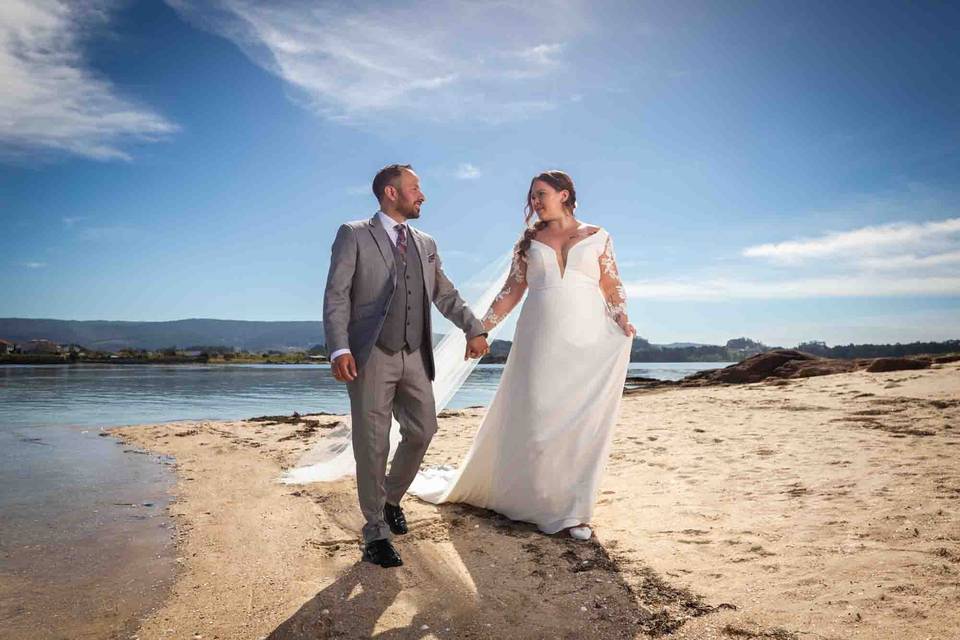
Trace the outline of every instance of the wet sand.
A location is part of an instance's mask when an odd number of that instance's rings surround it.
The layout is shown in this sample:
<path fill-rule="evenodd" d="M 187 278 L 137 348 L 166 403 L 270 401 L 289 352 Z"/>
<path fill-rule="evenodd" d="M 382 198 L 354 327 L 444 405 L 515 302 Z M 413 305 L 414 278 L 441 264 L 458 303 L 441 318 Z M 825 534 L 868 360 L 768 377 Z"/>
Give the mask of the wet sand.
<path fill-rule="evenodd" d="M 16 429 L 17 437 L 28 439 L 31 446 L 3 459 L 0 517 L 0 638 L 13 640 L 130 638 L 144 617 L 166 600 L 175 575 L 173 523 L 166 510 L 175 478 L 168 470 L 168 460 L 111 439 L 97 436 L 97 430 L 45 427 L 31 430 Z"/>
<path fill-rule="evenodd" d="M 191 422 L 124 428 L 113 434 L 148 450 L 175 456 L 178 480 L 169 509 L 177 524 L 177 579 L 164 606 L 145 620 L 137 638 L 619 638 L 841 638 L 956 639 L 960 614 L 960 368 L 956 362 L 927 370 L 877 374 L 861 372 L 771 383 L 640 392 L 626 396 L 595 517 L 596 539 L 586 543 L 540 534 L 532 527 L 463 505 L 436 506 L 405 500 L 412 532 L 396 541 L 406 566 L 388 571 L 359 561 L 358 533 L 361 523 L 353 480 L 293 487 L 276 483 L 281 471 L 345 419 L 322 415 L 297 424 L 268 422 Z M 464 455 L 483 409 L 447 412 L 425 463 L 455 463 Z"/>

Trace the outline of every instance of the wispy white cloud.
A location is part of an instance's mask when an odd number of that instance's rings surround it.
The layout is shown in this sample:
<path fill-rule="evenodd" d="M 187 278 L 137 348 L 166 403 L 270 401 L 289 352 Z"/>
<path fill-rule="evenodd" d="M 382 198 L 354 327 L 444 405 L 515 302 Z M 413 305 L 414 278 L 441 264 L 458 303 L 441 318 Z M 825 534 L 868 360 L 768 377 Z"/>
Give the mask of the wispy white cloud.
<path fill-rule="evenodd" d="M 651 280 L 634 279 L 626 285 L 628 292 L 640 298 L 683 300 L 792 299 L 805 298 L 923 296 L 960 296 L 960 217 L 946 219 L 864 226 L 848 231 L 827 233 L 821 236 L 751 246 L 740 252 L 740 263 L 724 260 L 723 274 L 707 269 L 686 277 Z M 772 266 L 757 266 L 756 257 L 768 261 Z M 743 256 L 751 260 L 743 264 Z"/>
<path fill-rule="evenodd" d="M 68 153 L 99 160 L 129 159 L 129 155 L 123 148 L 126 143 L 159 140 L 178 128 L 156 112 L 121 96 L 113 84 L 90 68 L 82 53 L 82 40 L 105 25 L 113 2 L 106 0 L 4 0 L 0 5 L 0 77 L 4 81 L 0 93 L 0 155 L 8 159 L 20 159 L 42 153 Z"/>
<path fill-rule="evenodd" d="M 864 258 L 857 261 L 861 266 L 874 270 L 918 270 L 956 265 L 960 265 L 960 250 L 919 256 L 915 254 L 906 254 Z"/>
<path fill-rule="evenodd" d="M 558 63 L 557 57 L 563 48 L 562 44 L 556 43 L 550 44 L 541 44 L 524 50 L 520 52 L 520 56 L 529 60 L 538 65 L 549 65 Z"/>
<path fill-rule="evenodd" d="M 422 0 L 372 5 L 356 3 L 321 3 L 293 0 L 265 3 L 252 0 L 221 0 L 209 4 L 190 0 L 167 0 L 184 18 L 233 40 L 252 60 L 284 80 L 305 105 L 328 118 L 353 121 L 403 114 L 431 120 L 476 120 L 492 122 L 521 118 L 555 108 L 566 97 L 563 88 L 570 82 L 558 83 L 550 78 L 563 60 L 564 41 L 577 38 L 587 27 L 586 4 L 579 0 L 548 0 L 533 4 L 512 0 L 481 2 Z M 537 33 L 550 33 L 550 40 L 531 44 L 531 24 Z M 573 78 L 577 70 L 571 61 L 564 69 L 565 78 Z"/>
<path fill-rule="evenodd" d="M 470 163 L 462 163 L 457 168 L 454 174 L 456 178 L 463 180 L 471 180 L 479 178 L 481 176 L 481 172 L 477 167 Z"/>
<path fill-rule="evenodd" d="M 763 258 L 782 263 L 790 264 L 816 258 L 835 258 L 848 259 L 898 250 L 929 247 L 934 248 L 957 243 L 957 236 L 960 232 L 960 217 L 919 223 L 894 223 L 885 225 L 864 227 L 850 231 L 826 234 L 820 237 L 751 246 L 743 250 L 743 255 L 747 257 Z"/>
<path fill-rule="evenodd" d="M 960 296 L 960 276 L 930 277 L 885 277 L 865 275 L 838 275 L 819 277 L 786 279 L 692 278 L 630 281 L 625 284 L 628 296 L 645 299 L 718 301 L 744 299 L 784 299 L 850 297 L 937 296 Z"/>
<path fill-rule="evenodd" d="M 46 267 L 47 263 L 43 262 L 31 261 L 22 263 L 22 266 L 29 269 L 40 269 Z"/>
<path fill-rule="evenodd" d="M 542 44 L 516 51 L 501 54 L 508 62 L 505 68 L 500 71 L 506 77 L 513 79 L 527 79 L 541 76 L 560 67 L 561 60 L 560 55 L 563 49 L 563 44 L 558 43 Z M 517 60 L 523 64 L 516 64 Z"/>
<path fill-rule="evenodd" d="M 62 220 L 64 227 L 69 229 L 74 227 L 77 223 L 87 218 L 80 216 L 73 216 L 71 217 L 63 217 Z"/>

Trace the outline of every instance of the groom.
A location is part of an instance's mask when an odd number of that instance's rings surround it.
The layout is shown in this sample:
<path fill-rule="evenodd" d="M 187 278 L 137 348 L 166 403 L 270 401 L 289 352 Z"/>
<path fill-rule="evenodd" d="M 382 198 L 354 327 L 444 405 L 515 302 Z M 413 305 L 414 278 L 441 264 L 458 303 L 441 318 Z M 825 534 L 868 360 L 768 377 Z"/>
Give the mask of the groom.
<path fill-rule="evenodd" d="M 342 224 L 334 241 L 324 300 L 324 325 L 334 378 L 347 383 L 351 403 L 353 447 L 356 461 L 359 502 L 365 518 L 363 559 L 384 567 L 401 566 L 402 560 L 390 541 L 390 535 L 408 532 L 400 501 L 416 474 L 437 425 L 432 383 L 435 375 L 431 335 L 431 303 L 468 336 L 466 357 L 479 358 L 489 351 L 482 324 L 470 310 L 443 271 L 434 238 L 408 225 L 408 221 L 419 218 L 424 197 L 416 174 L 409 165 L 392 164 L 379 171 L 372 182 L 381 209 L 370 219 Z M 387 475 L 386 471 L 392 413 L 400 424 L 401 440 Z"/>

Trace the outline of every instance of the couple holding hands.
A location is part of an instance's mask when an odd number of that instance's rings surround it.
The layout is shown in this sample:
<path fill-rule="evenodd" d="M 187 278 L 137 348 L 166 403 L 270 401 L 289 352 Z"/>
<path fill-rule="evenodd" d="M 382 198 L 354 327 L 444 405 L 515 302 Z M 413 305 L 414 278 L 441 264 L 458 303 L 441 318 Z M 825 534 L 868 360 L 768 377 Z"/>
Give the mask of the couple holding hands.
<path fill-rule="evenodd" d="M 372 188 L 381 208 L 372 218 L 343 224 L 335 237 L 325 293 L 323 317 L 333 376 L 347 385 L 351 405 L 353 450 L 360 506 L 365 519 L 363 559 L 386 568 L 403 564 L 390 537 L 408 532 L 400 501 L 408 491 L 431 503 L 461 502 L 493 510 L 515 520 L 530 522 L 549 535 L 567 529 L 574 538 L 587 540 L 592 534 L 589 523 L 612 439 L 635 330 L 627 318 L 625 293 L 617 270 L 611 238 L 603 228 L 582 222 L 575 217 L 576 193 L 571 177 L 558 170 L 534 176 L 527 195 L 525 229 L 514 249 L 507 279 L 482 319 L 474 314 L 444 273 L 435 240 L 409 224 L 419 217 L 425 198 L 417 175 L 409 165 L 389 165 L 376 174 Z M 438 426 L 432 381 L 436 376 L 430 313 L 432 304 L 467 336 L 466 358 L 480 358 L 488 352 L 487 336 L 527 294 L 518 319 L 513 344 L 498 387 L 466 457 L 456 469 L 420 469 L 421 461 Z M 398 421 L 401 438 L 387 472 L 392 417 Z"/>

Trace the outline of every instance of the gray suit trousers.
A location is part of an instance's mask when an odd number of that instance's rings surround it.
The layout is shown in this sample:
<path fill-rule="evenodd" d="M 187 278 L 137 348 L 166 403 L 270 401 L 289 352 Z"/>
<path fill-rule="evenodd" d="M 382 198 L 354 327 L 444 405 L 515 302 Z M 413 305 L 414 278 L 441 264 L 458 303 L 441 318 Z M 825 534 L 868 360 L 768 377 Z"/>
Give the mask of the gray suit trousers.
<path fill-rule="evenodd" d="M 347 384 L 351 402 L 353 448 L 356 461 L 358 491 L 361 510 L 366 522 L 363 528 L 364 542 L 391 538 L 391 533 L 383 517 L 384 503 L 398 504 L 418 472 L 423 457 L 437 428 L 436 411 L 432 385 L 427 373 L 421 348 L 429 348 L 428 343 L 410 354 L 404 350 L 390 354 L 377 345 L 373 347 L 369 358 L 360 369 L 356 379 Z M 400 425 L 401 440 L 387 474 L 391 414 L 395 416 Z"/>

